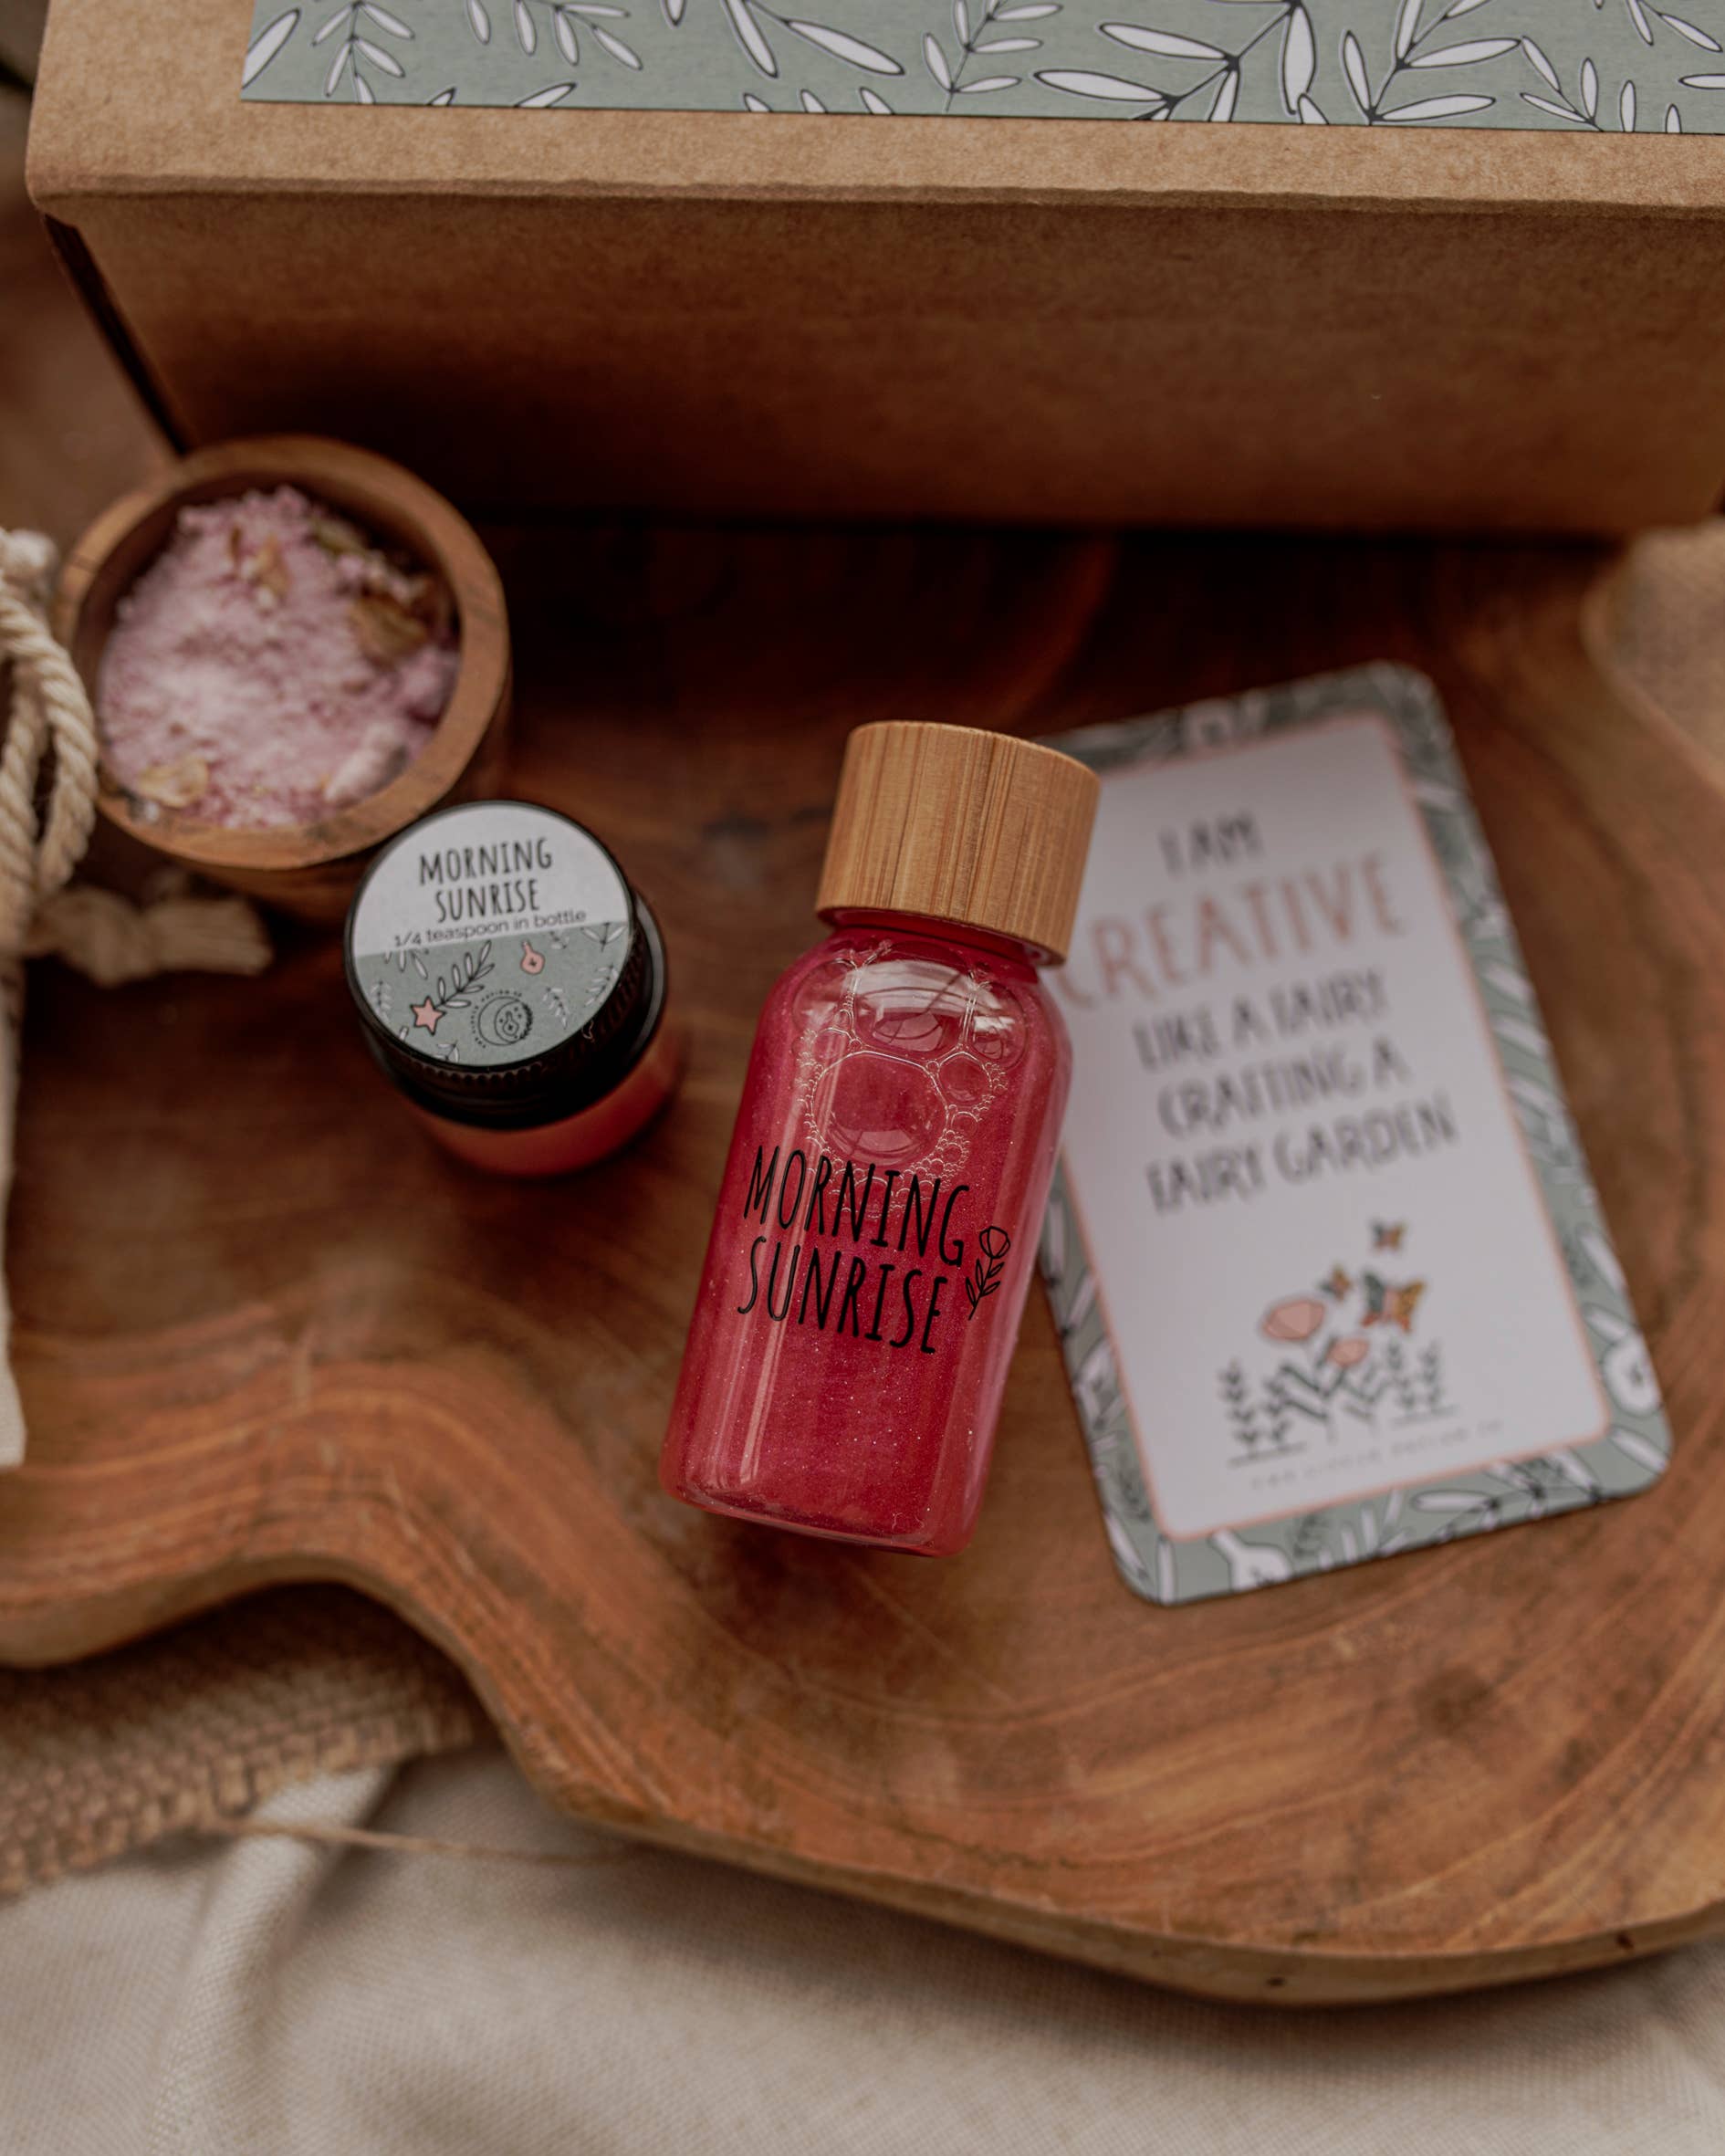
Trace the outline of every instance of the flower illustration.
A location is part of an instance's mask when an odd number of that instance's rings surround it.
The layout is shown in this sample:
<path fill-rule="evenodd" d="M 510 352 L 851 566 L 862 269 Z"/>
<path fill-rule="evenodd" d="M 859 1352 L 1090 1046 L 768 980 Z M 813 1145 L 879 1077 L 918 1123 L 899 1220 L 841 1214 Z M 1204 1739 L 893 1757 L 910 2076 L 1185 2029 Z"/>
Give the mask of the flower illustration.
<path fill-rule="evenodd" d="M 978 1256 L 974 1263 L 971 1275 L 963 1282 L 970 1317 L 974 1318 L 984 1299 L 997 1292 L 1000 1284 L 1004 1260 L 1010 1248 L 1010 1237 L 1004 1229 L 991 1224 L 981 1230 L 978 1237 Z"/>
<path fill-rule="evenodd" d="M 1271 1306 L 1260 1322 L 1260 1330 L 1267 1338 L 1278 1342 L 1296 1344 L 1309 1340 L 1323 1324 L 1326 1315 L 1323 1304 L 1312 1297 L 1298 1296 L 1286 1299 Z"/>
<path fill-rule="evenodd" d="M 1325 1359 L 1335 1367 L 1344 1370 L 1356 1366 L 1370 1355 L 1370 1344 L 1363 1337 L 1353 1335 L 1333 1341 L 1330 1346 Z"/>

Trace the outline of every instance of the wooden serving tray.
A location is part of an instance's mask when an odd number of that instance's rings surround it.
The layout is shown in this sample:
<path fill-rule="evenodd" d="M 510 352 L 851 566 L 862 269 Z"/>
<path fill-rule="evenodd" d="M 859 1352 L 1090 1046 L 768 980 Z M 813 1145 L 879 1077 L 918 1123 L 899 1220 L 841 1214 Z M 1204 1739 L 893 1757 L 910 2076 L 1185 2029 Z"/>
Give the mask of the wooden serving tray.
<path fill-rule="evenodd" d="M 522 693 L 514 785 L 594 823 L 662 910 L 695 1057 L 680 1102 L 630 1156 L 571 1183 L 515 1188 L 460 1172 L 423 1145 L 371 1068 L 344 1004 L 334 944 L 298 934 L 263 982 L 177 979 L 105 995 L 44 969 L 31 1001 L 11 1262 L 32 1456 L 0 1489 L 0 1655 L 41 1663 L 84 1654 L 268 1580 L 338 1578 L 381 1596 L 457 1658 L 538 1786 L 571 1811 L 656 1838 L 1209 1994 L 1333 2002 L 1437 1992 L 1596 1963 L 1705 1932 L 1725 1913 L 1725 810 L 1703 752 L 1610 682 L 1587 654 L 1583 615 L 1604 556 L 1384 545 L 1014 536 L 544 532 L 508 542 Z M 936 1565 L 848 1551 L 701 1517 L 659 1494 L 654 1461 L 754 1015 L 773 975 L 803 944 L 844 728 L 891 714 L 1048 731 L 1379 655 L 1426 666 L 1448 701 L 1670 1401 L 1677 1460 L 1648 1497 L 1239 1599 L 1161 1611 L 1114 1576 L 1045 1308 L 1033 1295 L 978 1540 L 966 1557 Z"/>

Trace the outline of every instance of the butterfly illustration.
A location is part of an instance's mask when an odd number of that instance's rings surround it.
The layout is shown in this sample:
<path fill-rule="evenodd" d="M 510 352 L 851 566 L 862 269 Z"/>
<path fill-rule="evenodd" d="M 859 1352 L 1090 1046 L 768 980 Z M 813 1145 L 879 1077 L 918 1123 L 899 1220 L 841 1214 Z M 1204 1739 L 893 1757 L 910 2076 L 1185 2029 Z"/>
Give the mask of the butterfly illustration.
<path fill-rule="evenodd" d="M 1399 1325 L 1405 1333 L 1411 1333 L 1414 1315 L 1427 1284 L 1421 1280 L 1400 1286 L 1391 1286 L 1375 1274 L 1368 1272 L 1364 1276 L 1366 1307 L 1362 1323 L 1366 1326 L 1381 1324 Z"/>
<path fill-rule="evenodd" d="M 1391 1223 L 1373 1222 L 1373 1246 L 1375 1250 L 1400 1251 L 1406 1231 L 1406 1223 Z"/>
<path fill-rule="evenodd" d="M 1347 1296 L 1355 1283 L 1339 1262 L 1333 1270 L 1330 1275 L 1320 1283 L 1322 1292 L 1336 1302 L 1340 1302 Z"/>

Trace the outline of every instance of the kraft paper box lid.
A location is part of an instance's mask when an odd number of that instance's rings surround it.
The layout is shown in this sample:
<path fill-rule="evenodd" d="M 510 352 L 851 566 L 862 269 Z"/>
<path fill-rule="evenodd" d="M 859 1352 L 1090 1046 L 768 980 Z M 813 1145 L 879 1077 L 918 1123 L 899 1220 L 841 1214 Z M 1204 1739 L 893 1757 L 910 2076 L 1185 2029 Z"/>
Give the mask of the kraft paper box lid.
<path fill-rule="evenodd" d="M 369 108 L 242 102 L 239 82 L 249 24 L 235 0 L 53 0 L 31 130 L 32 194 L 52 215 L 75 220 L 80 203 L 114 194 L 299 192 L 584 196 L 607 194 L 931 202 L 1251 204 L 1658 213 L 1716 217 L 1725 211 L 1725 136 L 1430 129 L 1122 124 L 1095 119 L 931 118 L 664 110 Z"/>
<path fill-rule="evenodd" d="M 400 458 L 476 510 L 643 508 L 667 513 L 1615 534 L 1708 514 L 1725 482 L 1725 136 L 1506 127 L 1341 125 L 654 109 L 559 108 L 426 104 L 423 63 L 375 105 L 329 98 L 301 68 L 290 103 L 240 93 L 258 21 L 245 0 L 54 0 L 36 98 L 28 178 L 71 270 L 166 430 L 183 444 L 282 429 L 340 434 Z M 340 0 L 281 0 L 292 39 L 270 68 L 340 47 Z M 624 26 L 642 47 L 663 33 L 662 0 L 635 0 Z M 1687 121 L 1725 123 L 1725 91 L 1684 90 Z M 377 0 L 402 40 L 457 15 L 402 14 Z M 492 61 L 512 19 L 498 0 L 490 8 Z M 842 0 L 861 23 L 890 0 Z"/>

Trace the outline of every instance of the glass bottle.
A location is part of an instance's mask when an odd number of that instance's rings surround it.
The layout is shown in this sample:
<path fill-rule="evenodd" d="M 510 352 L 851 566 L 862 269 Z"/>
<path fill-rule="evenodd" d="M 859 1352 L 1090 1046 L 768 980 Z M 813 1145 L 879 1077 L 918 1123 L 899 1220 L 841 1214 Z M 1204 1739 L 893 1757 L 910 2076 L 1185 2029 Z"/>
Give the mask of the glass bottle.
<path fill-rule="evenodd" d="M 817 906 L 834 932 L 780 977 L 761 1015 L 716 1214 L 661 1468 L 672 1493 L 708 1510 L 808 1533 L 935 1554 L 959 1551 L 973 1533 L 1053 1163 L 1071 1068 L 1068 1034 L 1037 973 L 1065 955 L 1095 808 L 1097 780 L 1072 759 L 1016 738 L 964 728 L 891 722 L 857 730 L 849 744 Z"/>

